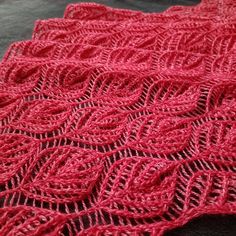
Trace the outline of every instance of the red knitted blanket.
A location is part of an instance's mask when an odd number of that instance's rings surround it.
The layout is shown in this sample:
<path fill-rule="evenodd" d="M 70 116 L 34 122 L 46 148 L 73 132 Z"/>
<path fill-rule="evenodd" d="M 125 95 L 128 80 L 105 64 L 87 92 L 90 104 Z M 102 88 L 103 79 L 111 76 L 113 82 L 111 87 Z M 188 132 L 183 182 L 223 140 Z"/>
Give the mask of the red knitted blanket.
<path fill-rule="evenodd" d="M 236 2 L 232 0 L 205 0 L 195 7 L 172 7 L 161 14 L 115 9 L 92 3 L 73 4 L 68 6 L 63 19 L 38 20 L 31 40 L 12 44 L 0 64 L 0 235 L 62 235 L 104 235 L 131 236 L 162 235 L 168 230 L 182 225 L 190 220 L 203 214 L 236 214 L 236 7 Z"/>

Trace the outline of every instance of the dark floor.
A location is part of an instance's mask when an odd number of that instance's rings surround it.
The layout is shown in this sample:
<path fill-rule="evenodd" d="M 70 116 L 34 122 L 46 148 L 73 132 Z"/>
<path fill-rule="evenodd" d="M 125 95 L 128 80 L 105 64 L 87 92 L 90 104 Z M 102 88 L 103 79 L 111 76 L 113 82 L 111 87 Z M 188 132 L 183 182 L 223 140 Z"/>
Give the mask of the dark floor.
<path fill-rule="evenodd" d="M 31 38 L 33 28 L 35 20 L 57 17 L 62 17 L 65 8 L 68 3 L 77 2 L 81 2 L 83 1 L 61 0 L 0 0 L 0 59 L 7 48 L 12 42 Z M 166 234 L 166 236 L 236 236 L 236 217 L 232 216 L 205 216 L 194 220 L 183 227 L 172 231 Z M 142 10 L 148 12 L 160 12 L 172 5 L 192 5 L 196 4 L 201 0 L 99 0 L 94 0 L 92 1 L 116 7 L 126 8 L 138 10 Z M 91 0 L 87 0 L 87 2 L 91 2 Z"/>

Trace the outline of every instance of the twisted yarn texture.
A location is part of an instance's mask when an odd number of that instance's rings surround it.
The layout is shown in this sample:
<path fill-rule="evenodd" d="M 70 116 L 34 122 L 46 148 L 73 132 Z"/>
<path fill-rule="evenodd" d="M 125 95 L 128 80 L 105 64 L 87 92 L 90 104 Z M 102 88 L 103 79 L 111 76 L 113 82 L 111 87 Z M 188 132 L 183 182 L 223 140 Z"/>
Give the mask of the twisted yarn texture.
<path fill-rule="evenodd" d="M 49 235 L 72 236 L 77 235 L 106 236 L 110 235 L 123 236 L 161 236 L 168 230 L 178 227 L 203 214 L 236 214 L 236 6 L 235 0 L 203 0 L 199 5 L 190 7 L 174 6 L 162 13 L 149 13 L 113 8 L 94 3 L 69 4 L 65 11 L 64 18 L 41 20 L 36 22 L 31 40 L 14 43 L 10 46 L 0 64 L 0 235 L 22 236 L 35 235 Z"/>

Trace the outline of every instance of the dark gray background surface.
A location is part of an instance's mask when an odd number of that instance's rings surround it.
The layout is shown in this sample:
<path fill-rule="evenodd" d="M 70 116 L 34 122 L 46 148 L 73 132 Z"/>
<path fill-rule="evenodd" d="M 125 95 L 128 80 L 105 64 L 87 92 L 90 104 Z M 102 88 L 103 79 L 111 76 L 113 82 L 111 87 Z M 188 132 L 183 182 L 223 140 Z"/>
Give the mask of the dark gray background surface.
<path fill-rule="evenodd" d="M 35 20 L 40 19 L 44 19 L 58 17 L 62 17 L 65 8 L 68 3 L 77 2 L 84 2 L 78 0 L 73 1 L 69 0 L 0 0 L 0 59 L 7 48 L 12 42 L 31 38 Z M 204 216 L 190 222 L 183 227 L 168 232 L 165 236 L 236 236 L 236 216 Z M 148 12 L 160 12 L 166 9 L 172 5 L 194 5 L 201 1 L 199 0 L 99 0 L 93 0 L 93 2 L 101 3 L 115 7 L 126 8 L 138 10 L 142 10 Z M 91 0 L 87 0 L 87 2 L 92 2 Z"/>

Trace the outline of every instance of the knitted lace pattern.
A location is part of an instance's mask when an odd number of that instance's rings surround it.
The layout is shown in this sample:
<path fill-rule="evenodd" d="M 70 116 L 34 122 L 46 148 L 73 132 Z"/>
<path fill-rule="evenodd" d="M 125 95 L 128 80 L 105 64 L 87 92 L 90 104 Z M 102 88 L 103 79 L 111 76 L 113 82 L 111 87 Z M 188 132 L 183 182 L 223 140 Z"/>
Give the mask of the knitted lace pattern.
<path fill-rule="evenodd" d="M 170 229 L 181 226 L 194 218 L 204 214 L 236 214 L 236 4 L 235 0 L 203 0 L 199 5 L 192 7 L 174 6 L 160 14 L 116 9 L 93 3 L 72 4 L 68 6 L 62 19 L 38 20 L 31 40 L 11 44 L 0 65 L 0 235 L 22 236 L 27 235 L 72 235 L 160 236 Z"/>

